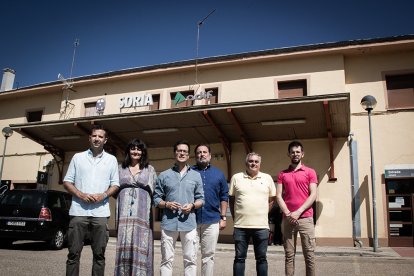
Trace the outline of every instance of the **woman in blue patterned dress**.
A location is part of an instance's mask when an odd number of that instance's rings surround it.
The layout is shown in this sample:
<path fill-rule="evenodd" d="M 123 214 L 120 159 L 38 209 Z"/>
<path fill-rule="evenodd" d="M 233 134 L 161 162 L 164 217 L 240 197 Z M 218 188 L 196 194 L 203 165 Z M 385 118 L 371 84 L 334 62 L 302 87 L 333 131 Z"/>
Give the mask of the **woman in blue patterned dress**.
<path fill-rule="evenodd" d="M 153 239 L 152 216 L 151 208 L 152 206 L 152 196 L 156 177 L 156 173 L 153 167 L 148 162 L 147 147 L 140 139 L 133 139 L 129 143 L 125 151 L 125 159 L 119 167 L 120 189 L 117 199 L 117 225 L 118 231 L 116 253 L 115 269 L 114 273 L 116 276 L 125 275 L 153 275 Z"/>

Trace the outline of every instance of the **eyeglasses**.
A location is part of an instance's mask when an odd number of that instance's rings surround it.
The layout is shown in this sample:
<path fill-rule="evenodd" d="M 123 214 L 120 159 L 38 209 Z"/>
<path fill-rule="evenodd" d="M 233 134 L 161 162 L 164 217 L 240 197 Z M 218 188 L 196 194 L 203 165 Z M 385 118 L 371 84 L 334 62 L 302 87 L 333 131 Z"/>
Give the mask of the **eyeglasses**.
<path fill-rule="evenodd" d="M 248 160 L 248 163 L 253 163 L 257 164 L 261 162 L 258 160 Z"/>
<path fill-rule="evenodd" d="M 175 152 L 177 153 L 188 154 L 188 150 L 181 150 L 177 149 Z"/>

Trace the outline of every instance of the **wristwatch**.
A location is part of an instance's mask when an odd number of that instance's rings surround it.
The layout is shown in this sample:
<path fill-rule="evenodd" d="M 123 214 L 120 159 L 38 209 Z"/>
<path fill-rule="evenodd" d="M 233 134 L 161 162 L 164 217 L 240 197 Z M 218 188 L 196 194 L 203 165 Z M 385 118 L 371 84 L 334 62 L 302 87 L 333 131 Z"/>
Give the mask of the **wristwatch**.
<path fill-rule="evenodd" d="M 226 216 L 220 216 L 221 220 L 226 221 Z"/>

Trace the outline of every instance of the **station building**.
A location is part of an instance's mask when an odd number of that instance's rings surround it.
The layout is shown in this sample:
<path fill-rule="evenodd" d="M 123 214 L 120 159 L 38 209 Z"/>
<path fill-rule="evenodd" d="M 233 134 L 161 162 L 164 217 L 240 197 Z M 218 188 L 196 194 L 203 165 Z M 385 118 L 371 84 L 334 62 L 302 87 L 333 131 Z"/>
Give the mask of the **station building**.
<path fill-rule="evenodd" d="M 276 178 L 277 174 L 288 166 L 287 147 L 291 140 L 300 140 L 305 146 L 304 163 L 317 171 L 319 182 L 318 194 L 315 207 L 316 244 L 344 246 L 361 245 L 372 246 L 375 216 L 379 246 L 413 246 L 414 152 L 414 35 L 402 36 L 337 42 L 251 52 L 154 65 L 54 81 L 13 89 L 13 79 L 16 73 L 11 69 L 5 69 L 0 95 L 0 127 L 13 129 L 11 137 L 0 137 L 0 149 L 4 150 L 2 157 L 2 184 L 12 188 L 54 189 L 63 190 L 62 181 L 72 156 L 77 152 L 87 150 L 89 129 L 95 124 L 103 125 L 110 132 L 106 150 L 122 161 L 124 148 L 130 139 L 137 137 L 145 141 L 149 149 L 150 162 L 159 173 L 173 165 L 174 159 L 172 146 L 177 140 L 186 139 L 192 144 L 191 163 L 194 163 L 194 145 L 207 142 L 212 148 L 212 163 L 223 171 L 229 181 L 232 175 L 245 169 L 244 159 L 248 152 L 255 151 L 262 156 L 262 170 Z M 370 114 L 361 107 L 361 99 L 367 95 L 375 97 L 377 104 Z M 232 242 L 232 221 L 229 213 L 228 226 L 220 235 L 221 242 Z M 159 237 L 160 218 L 158 210 L 154 208 L 155 236 Z M 115 200 L 111 198 L 112 214 L 110 224 L 111 234 L 115 233 L 114 212 Z M 374 179 L 371 175 L 371 159 L 374 166 Z M 372 152 L 370 148 L 370 133 L 372 133 Z M 373 216 L 374 203 L 377 215 Z"/>

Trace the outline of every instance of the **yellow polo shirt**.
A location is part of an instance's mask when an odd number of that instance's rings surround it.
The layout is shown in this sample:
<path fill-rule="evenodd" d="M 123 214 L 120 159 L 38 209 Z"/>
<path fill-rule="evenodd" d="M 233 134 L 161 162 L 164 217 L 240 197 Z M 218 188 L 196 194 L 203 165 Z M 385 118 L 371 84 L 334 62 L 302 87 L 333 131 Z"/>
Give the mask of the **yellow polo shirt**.
<path fill-rule="evenodd" d="M 269 197 L 273 197 L 276 196 L 276 187 L 272 178 L 269 174 L 259 172 L 258 175 L 252 178 L 245 172 L 235 174 L 231 179 L 229 195 L 235 197 L 234 212 L 234 227 L 239 228 L 265 228 L 269 229 L 268 218 L 269 207 L 268 202 Z"/>

